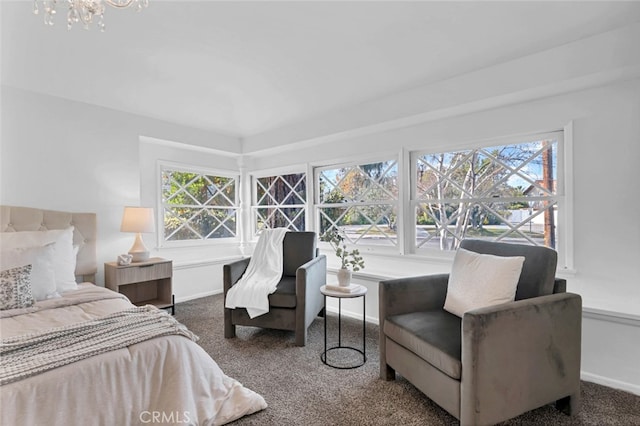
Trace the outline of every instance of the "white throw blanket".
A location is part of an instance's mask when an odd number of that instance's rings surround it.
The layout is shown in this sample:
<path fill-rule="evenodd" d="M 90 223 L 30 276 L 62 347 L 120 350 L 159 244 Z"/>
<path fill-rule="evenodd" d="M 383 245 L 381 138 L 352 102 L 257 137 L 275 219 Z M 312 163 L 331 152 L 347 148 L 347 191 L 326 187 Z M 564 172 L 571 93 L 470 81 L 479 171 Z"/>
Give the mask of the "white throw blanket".
<path fill-rule="evenodd" d="M 283 266 L 283 242 L 287 229 L 283 228 L 277 228 L 262 231 L 257 244 L 246 271 L 237 283 L 231 287 L 226 296 L 225 307 L 230 309 L 241 308 L 246 308 L 251 319 L 269 312 L 268 296 L 276 290 L 277 285 L 281 278 Z"/>

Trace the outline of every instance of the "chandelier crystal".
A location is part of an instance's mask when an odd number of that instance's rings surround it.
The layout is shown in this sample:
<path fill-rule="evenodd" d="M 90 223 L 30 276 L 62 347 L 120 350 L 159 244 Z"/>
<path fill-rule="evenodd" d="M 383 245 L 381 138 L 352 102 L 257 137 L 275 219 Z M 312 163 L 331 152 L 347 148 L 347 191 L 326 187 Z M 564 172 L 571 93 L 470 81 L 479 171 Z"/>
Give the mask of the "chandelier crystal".
<path fill-rule="evenodd" d="M 57 7 L 59 3 L 66 4 L 68 8 L 67 15 L 67 27 L 70 31 L 74 23 L 82 23 L 85 29 L 89 29 L 91 24 L 96 20 L 97 27 L 103 32 L 105 31 L 104 14 L 107 5 L 111 6 L 118 9 L 122 9 L 130 7 L 134 7 L 139 11 L 148 6 L 148 0 L 44 0 L 41 2 L 44 13 L 44 24 L 50 26 L 54 25 L 54 18 L 57 12 Z M 34 14 L 39 14 L 40 10 L 38 4 L 38 0 L 34 0 Z"/>

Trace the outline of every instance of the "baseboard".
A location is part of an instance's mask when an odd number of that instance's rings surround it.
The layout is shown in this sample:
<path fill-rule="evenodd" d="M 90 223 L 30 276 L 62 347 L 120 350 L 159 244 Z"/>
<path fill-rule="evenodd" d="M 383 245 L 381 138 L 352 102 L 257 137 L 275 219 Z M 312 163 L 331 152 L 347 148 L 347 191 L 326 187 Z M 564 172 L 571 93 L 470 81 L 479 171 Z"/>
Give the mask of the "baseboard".
<path fill-rule="evenodd" d="M 357 320 L 362 321 L 362 315 L 363 314 L 343 309 L 342 308 L 341 315 L 342 317 L 351 318 Z M 379 325 L 378 319 L 379 318 L 367 315 L 365 317 L 365 321 L 372 324 Z M 327 307 L 326 310 L 331 313 L 338 314 L 338 309 L 331 307 Z"/>
<path fill-rule="evenodd" d="M 581 374 L 581 379 L 585 381 L 594 383 L 612 388 L 618 389 L 632 393 L 640 396 L 640 386 L 630 383 L 624 382 L 606 377 L 582 371 Z"/>
<path fill-rule="evenodd" d="M 213 259 L 207 259 L 187 261 L 177 261 L 173 262 L 173 269 L 176 270 L 187 269 L 200 268 L 210 266 L 222 265 L 234 262 L 244 258 L 241 256 L 228 256 L 230 257 L 225 257 Z"/>
<path fill-rule="evenodd" d="M 213 290 L 215 291 L 211 291 L 199 293 L 187 296 L 179 297 L 176 298 L 174 302 L 179 303 L 191 300 L 205 297 L 222 293 L 222 290 Z"/>

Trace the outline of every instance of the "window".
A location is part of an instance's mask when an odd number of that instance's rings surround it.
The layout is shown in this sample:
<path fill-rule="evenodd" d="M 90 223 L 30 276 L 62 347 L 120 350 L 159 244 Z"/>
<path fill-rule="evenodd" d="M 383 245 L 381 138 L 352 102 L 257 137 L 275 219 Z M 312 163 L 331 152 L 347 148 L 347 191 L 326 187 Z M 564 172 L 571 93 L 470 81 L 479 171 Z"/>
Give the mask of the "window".
<path fill-rule="evenodd" d="M 304 231 L 306 224 L 306 201 L 307 197 L 306 178 L 306 173 L 291 174 L 254 178 L 254 203 L 253 207 L 255 228 L 256 233 L 263 229 L 269 229 L 281 227 L 294 231 Z"/>
<path fill-rule="evenodd" d="M 318 189 L 317 205 L 319 236 L 332 229 L 339 230 L 347 243 L 356 244 L 397 246 L 398 166 L 394 159 L 380 162 L 321 168 L 316 169 Z"/>
<path fill-rule="evenodd" d="M 212 173 L 203 173 L 191 170 L 180 170 L 172 168 L 162 168 L 161 173 L 161 188 L 164 223 L 162 237 L 163 242 L 178 241 L 210 240 L 215 239 L 234 238 L 237 234 L 237 184 L 238 178 L 234 176 L 224 176 Z"/>
<path fill-rule="evenodd" d="M 547 246 L 556 249 L 558 244 L 558 210 L 563 200 L 563 183 L 558 178 L 558 156 L 562 147 L 562 131 L 519 141 L 515 143 L 433 154 L 416 153 L 412 157 L 413 194 L 412 207 L 415 212 L 415 249 L 430 248 L 445 250 L 456 250 L 463 238 L 473 238 Z"/>

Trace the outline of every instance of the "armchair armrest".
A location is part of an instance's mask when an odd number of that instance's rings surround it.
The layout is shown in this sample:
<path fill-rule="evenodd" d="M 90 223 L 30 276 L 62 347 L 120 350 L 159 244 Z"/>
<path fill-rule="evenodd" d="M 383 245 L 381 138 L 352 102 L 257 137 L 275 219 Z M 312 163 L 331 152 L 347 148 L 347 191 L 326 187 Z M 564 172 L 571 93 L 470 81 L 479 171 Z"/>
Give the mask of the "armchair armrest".
<path fill-rule="evenodd" d="M 326 255 L 320 255 L 299 267 L 296 272 L 296 290 L 297 306 L 301 306 L 304 308 L 300 312 L 305 314 L 305 322 L 310 324 L 316 316 L 324 303 L 322 295 L 319 288 L 326 284 Z"/>
<path fill-rule="evenodd" d="M 462 317 L 462 350 L 461 417 L 469 424 L 493 424 L 512 417 L 518 414 L 567 397 L 571 397 L 571 409 L 577 409 L 579 403 L 582 303 L 580 295 L 571 293 L 562 293 L 531 298 L 469 311 Z"/>
<path fill-rule="evenodd" d="M 445 301 L 447 290 L 449 274 L 439 274 L 433 275 L 387 280 L 379 282 L 379 313 L 380 325 L 382 329 L 384 318 L 394 315 L 419 311 L 429 310 L 443 307 Z"/>
<path fill-rule="evenodd" d="M 232 286 L 241 278 L 249 264 L 251 258 L 249 257 L 224 265 L 223 268 L 223 289 L 225 295 Z"/>
<path fill-rule="evenodd" d="M 326 255 L 320 255 L 302 265 L 296 270 L 296 294 L 298 298 L 304 298 L 307 293 L 317 294 L 320 298 L 320 287 L 326 284 Z"/>
<path fill-rule="evenodd" d="M 301 266 L 296 271 L 296 346 L 304 346 L 306 341 L 307 328 L 314 320 L 318 314 L 324 307 L 324 299 L 319 288 L 326 284 L 326 255 L 319 255 Z"/>

